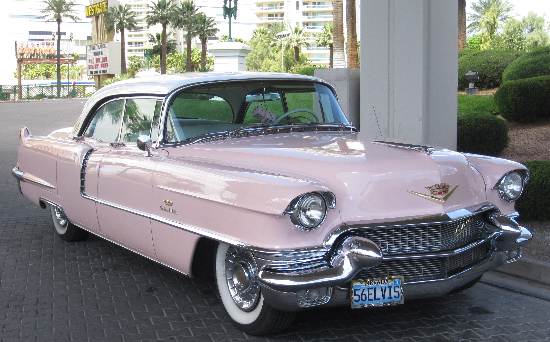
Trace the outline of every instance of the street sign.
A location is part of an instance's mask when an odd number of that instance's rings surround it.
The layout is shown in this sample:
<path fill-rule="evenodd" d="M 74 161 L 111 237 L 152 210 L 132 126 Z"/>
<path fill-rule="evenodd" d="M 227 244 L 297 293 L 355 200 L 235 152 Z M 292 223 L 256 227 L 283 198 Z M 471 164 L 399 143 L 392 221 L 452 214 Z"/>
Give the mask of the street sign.
<path fill-rule="evenodd" d="M 85 13 L 86 17 L 92 17 L 97 16 L 101 14 L 107 13 L 109 8 L 107 0 L 103 0 L 105 1 L 100 1 L 89 5 L 85 7 Z"/>
<path fill-rule="evenodd" d="M 121 42 L 109 42 L 97 44 L 87 46 L 87 68 L 89 76 L 113 74 L 120 74 L 121 70 L 121 56 L 120 52 L 121 46 Z"/>

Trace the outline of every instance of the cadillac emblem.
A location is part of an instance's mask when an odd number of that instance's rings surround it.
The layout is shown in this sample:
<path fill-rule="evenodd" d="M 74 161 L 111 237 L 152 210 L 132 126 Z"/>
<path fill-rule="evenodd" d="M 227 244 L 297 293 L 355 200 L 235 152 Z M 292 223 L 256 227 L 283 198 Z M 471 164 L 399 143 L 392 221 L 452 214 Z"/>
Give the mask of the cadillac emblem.
<path fill-rule="evenodd" d="M 457 185 L 451 188 L 450 184 L 443 183 L 436 184 L 426 187 L 430 194 L 422 193 L 410 190 L 408 192 L 411 194 L 430 200 L 440 203 L 445 203 L 448 199 L 456 189 L 459 186 Z"/>

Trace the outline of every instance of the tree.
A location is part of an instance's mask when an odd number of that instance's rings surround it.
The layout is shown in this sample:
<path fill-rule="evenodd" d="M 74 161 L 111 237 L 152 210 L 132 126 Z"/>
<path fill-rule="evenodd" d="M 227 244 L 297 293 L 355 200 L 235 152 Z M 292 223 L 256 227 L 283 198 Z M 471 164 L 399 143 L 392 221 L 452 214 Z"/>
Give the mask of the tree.
<path fill-rule="evenodd" d="M 482 42 L 481 43 L 481 49 L 487 49 L 490 47 L 493 40 L 497 34 L 501 24 L 505 22 L 512 8 L 512 7 L 507 0 L 478 0 L 476 3 L 472 4 L 472 9 L 473 13 L 469 15 L 470 24 L 468 28 L 471 32 L 475 32 L 480 34 Z"/>
<path fill-rule="evenodd" d="M 156 2 L 149 4 L 148 9 L 148 13 L 146 19 L 147 24 L 150 26 L 158 24 L 162 26 L 161 40 L 161 44 L 160 63 L 161 75 L 166 73 L 167 40 L 167 29 L 168 25 L 173 23 L 175 19 L 175 6 L 172 0 L 158 0 Z"/>
<path fill-rule="evenodd" d="M 536 14 L 530 11 L 527 16 L 522 19 L 522 23 L 526 37 L 526 50 L 532 50 L 541 47 L 549 45 L 550 39 L 548 32 L 546 29 L 546 22 L 545 17 Z M 549 29 L 550 32 L 550 26 Z"/>
<path fill-rule="evenodd" d="M 347 54 L 347 68 L 357 69 L 359 66 L 358 45 L 357 40 L 356 17 L 356 0 L 346 0 L 347 27 L 347 42 L 346 46 Z"/>
<path fill-rule="evenodd" d="M 343 21 L 343 0 L 332 0 L 333 10 L 333 36 L 334 58 L 334 67 L 339 68 L 345 68 L 345 55 Z"/>
<path fill-rule="evenodd" d="M 118 4 L 120 5 L 110 8 L 106 16 L 106 27 L 108 31 L 120 32 L 121 40 L 121 73 L 124 74 L 127 72 L 126 63 L 126 51 L 125 34 L 125 30 L 132 30 L 136 29 L 137 25 L 136 18 L 136 14 L 132 11 L 130 7 L 126 4 L 122 5 Z"/>
<path fill-rule="evenodd" d="M 322 32 L 320 32 L 317 36 L 316 40 L 316 44 L 319 46 L 325 47 L 329 47 L 329 68 L 333 68 L 334 47 L 333 46 L 333 27 L 332 23 L 329 23 L 324 25 Z"/>
<path fill-rule="evenodd" d="M 206 71 L 207 51 L 207 42 L 208 38 L 214 35 L 218 32 L 214 18 L 209 17 L 202 13 L 197 16 L 196 27 L 196 31 L 201 43 L 201 71 Z"/>
<path fill-rule="evenodd" d="M 493 48 L 505 49 L 519 51 L 527 51 L 548 45 L 550 40 L 549 36 L 545 29 L 546 25 L 545 18 L 536 14 L 531 12 L 525 17 L 520 20 L 513 18 L 506 19 L 502 32 L 497 37 L 492 45 Z"/>
<path fill-rule="evenodd" d="M 309 43 L 307 38 L 302 27 L 296 26 L 286 38 L 282 48 L 289 47 L 293 49 L 294 59 L 295 62 L 299 62 L 300 58 L 301 48 L 309 46 Z"/>
<path fill-rule="evenodd" d="M 281 39 L 277 38 L 278 33 L 285 31 L 285 25 L 282 23 L 274 23 L 270 25 L 258 27 L 254 32 L 249 44 L 251 51 L 246 58 L 246 65 L 248 70 L 256 71 L 282 72 L 291 70 L 294 66 L 307 63 L 307 58 L 302 54 L 300 54 L 298 64 L 295 60 L 294 49 L 288 49 L 287 44 L 287 39 Z"/>
<path fill-rule="evenodd" d="M 458 0 L 458 50 L 461 51 L 465 48 L 466 44 L 466 0 Z"/>
<path fill-rule="evenodd" d="M 148 41 L 153 44 L 152 47 L 151 51 L 153 55 L 157 55 L 160 56 L 161 52 L 162 45 L 161 34 L 159 33 L 154 34 L 156 35 L 149 34 L 148 37 Z M 175 39 L 167 38 L 166 45 L 167 54 L 171 53 L 176 52 L 177 46 Z"/>
<path fill-rule="evenodd" d="M 78 21 L 78 16 L 77 16 L 74 8 L 76 4 L 72 1 L 68 0 L 43 0 L 44 8 L 40 11 L 45 14 L 45 19 L 57 22 L 57 40 L 56 65 L 57 87 L 57 97 L 60 97 L 61 93 L 61 23 L 64 18 L 68 18 L 74 21 Z"/>
<path fill-rule="evenodd" d="M 193 0 L 183 0 L 177 8 L 176 27 L 181 28 L 185 31 L 186 47 L 186 71 L 189 72 L 193 71 L 192 56 L 191 57 L 192 49 L 192 40 L 197 34 L 197 15 L 198 9 L 195 5 Z"/>

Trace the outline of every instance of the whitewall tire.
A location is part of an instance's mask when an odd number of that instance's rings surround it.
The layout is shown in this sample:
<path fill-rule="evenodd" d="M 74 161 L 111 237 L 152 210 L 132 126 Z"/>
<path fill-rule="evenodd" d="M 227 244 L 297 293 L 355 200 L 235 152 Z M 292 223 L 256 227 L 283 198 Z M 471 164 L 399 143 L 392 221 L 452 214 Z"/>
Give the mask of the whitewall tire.
<path fill-rule="evenodd" d="M 77 241 L 85 239 L 87 236 L 87 232 L 80 228 L 72 224 L 68 219 L 62 209 L 56 206 L 50 205 L 50 211 L 54 227 L 56 234 L 66 241 Z"/>
<path fill-rule="evenodd" d="M 245 332 L 252 335 L 266 335 L 284 330 L 293 322 L 294 314 L 280 311 L 272 308 L 265 302 L 258 283 L 255 278 L 256 272 L 254 260 L 248 252 L 221 242 L 217 248 L 215 260 L 215 277 L 220 298 L 228 315 L 236 326 Z"/>

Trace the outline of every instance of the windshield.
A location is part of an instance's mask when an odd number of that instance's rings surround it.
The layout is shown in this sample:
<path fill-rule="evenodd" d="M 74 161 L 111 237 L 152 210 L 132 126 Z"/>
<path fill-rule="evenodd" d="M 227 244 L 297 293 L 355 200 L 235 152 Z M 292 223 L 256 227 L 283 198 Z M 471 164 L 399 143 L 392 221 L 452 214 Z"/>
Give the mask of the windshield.
<path fill-rule="evenodd" d="M 166 123 L 165 140 L 173 143 L 190 141 L 205 136 L 217 133 L 261 127 L 298 126 L 349 125 L 331 89 L 321 83 L 288 81 L 248 81 L 244 82 L 218 83 L 200 86 L 184 90 L 175 96 L 169 107 Z"/>

